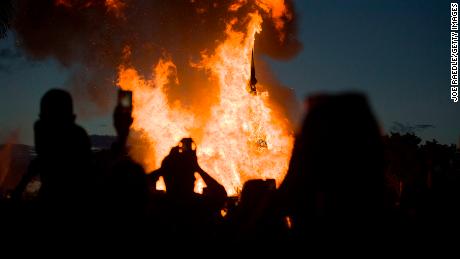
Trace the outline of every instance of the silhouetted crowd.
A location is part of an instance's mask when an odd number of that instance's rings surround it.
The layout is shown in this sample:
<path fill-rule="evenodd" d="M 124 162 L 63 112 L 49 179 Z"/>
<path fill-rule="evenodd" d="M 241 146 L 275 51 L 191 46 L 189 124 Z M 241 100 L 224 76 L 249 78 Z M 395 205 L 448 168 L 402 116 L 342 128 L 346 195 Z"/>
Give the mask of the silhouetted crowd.
<path fill-rule="evenodd" d="M 224 187 L 201 168 L 197 160 L 196 147 L 192 139 L 185 138 L 164 158 L 160 168 L 152 172 L 145 172 L 143 167 L 130 158 L 127 141 L 132 121 L 131 108 L 118 104 L 112 117 L 118 137 L 110 149 L 94 152 L 86 131 L 76 124 L 71 95 L 65 91 L 54 89 L 47 92 L 41 100 L 39 118 L 34 126 L 36 158 L 31 162 L 27 173 L 9 197 L 1 200 L 2 222 L 19 233 L 29 233 L 31 229 L 38 231 L 84 232 L 88 235 L 118 236 L 122 233 L 145 234 L 153 238 L 186 242 L 190 240 L 228 242 L 291 242 L 312 238 L 329 238 L 352 233 L 367 237 L 383 233 L 390 233 L 395 236 L 404 236 L 408 233 L 425 233 L 456 224 L 460 218 L 460 153 L 455 146 L 442 145 L 432 140 L 420 145 L 421 139 L 412 134 L 391 134 L 384 137 L 364 95 L 354 93 L 310 96 L 306 101 L 306 115 L 296 139 L 288 172 L 279 189 L 273 180 L 251 180 L 245 183 L 239 197 L 228 197 Z M 37 178 L 41 184 L 38 194 L 34 199 L 25 199 L 28 187 Z M 201 194 L 193 192 L 197 174 L 201 176 L 206 186 Z M 167 191 L 156 190 L 156 183 L 162 177 Z"/>

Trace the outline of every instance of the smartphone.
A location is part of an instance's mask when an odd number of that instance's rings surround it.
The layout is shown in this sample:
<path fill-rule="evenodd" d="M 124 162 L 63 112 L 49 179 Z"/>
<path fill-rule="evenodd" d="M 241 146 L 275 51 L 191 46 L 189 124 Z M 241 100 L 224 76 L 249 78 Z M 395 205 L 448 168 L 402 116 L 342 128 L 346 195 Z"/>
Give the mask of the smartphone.
<path fill-rule="evenodd" d="M 120 90 L 122 89 L 118 90 L 118 105 L 125 109 L 130 110 L 132 109 L 132 91 L 130 91 Z"/>

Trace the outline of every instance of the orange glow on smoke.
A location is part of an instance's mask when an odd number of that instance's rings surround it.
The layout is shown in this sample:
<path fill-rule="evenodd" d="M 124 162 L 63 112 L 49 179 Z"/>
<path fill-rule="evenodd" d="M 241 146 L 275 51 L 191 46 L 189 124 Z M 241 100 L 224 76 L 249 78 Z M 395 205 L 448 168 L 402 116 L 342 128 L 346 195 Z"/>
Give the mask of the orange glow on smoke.
<path fill-rule="evenodd" d="M 68 8 L 72 7 L 72 5 L 71 1 L 67 0 L 55 0 L 54 2 L 56 6 L 64 6 Z"/>
<path fill-rule="evenodd" d="M 120 17 L 122 16 L 122 10 L 125 6 L 125 3 L 121 0 L 55 0 L 54 2 L 56 6 L 62 6 L 68 8 L 88 8 L 97 4 L 101 4 L 103 3 L 105 7 L 106 7 L 108 12 L 115 14 L 115 16 Z"/>
<path fill-rule="evenodd" d="M 270 15 L 274 24 L 276 29 L 278 30 L 279 36 L 280 41 L 284 41 L 285 38 L 285 34 L 282 30 L 286 21 L 292 20 L 292 15 L 287 8 L 285 4 L 284 0 L 255 0 L 256 5 L 260 8 L 266 13 Z M 228 10 L 232 12 L 238 11 L 243 5 L 247 4 L 248 0 L 237 0 L 229 6 Z"/>
<path fill-rule="evenodd" d="M 122 11 L 125 6 L 125 2 L 124 4 L 121 0 L 105 0 L 105 6 L 106 6 L 108 11 L 116 15 L 114 16 L 121 17 L 122 15 Z"/>
<path fill-rule="evenodd" d="M 284 17 L 289 20 L 292 19 L 292 14 L 289 13 L 285 5 L 284 0 L 256 0 L 256 4 L 266 12 L 271 14 L 271 17 L 274 19 L 276 28 L 279 30 L 284 26 L 284 23 L 282 19 Z"/>

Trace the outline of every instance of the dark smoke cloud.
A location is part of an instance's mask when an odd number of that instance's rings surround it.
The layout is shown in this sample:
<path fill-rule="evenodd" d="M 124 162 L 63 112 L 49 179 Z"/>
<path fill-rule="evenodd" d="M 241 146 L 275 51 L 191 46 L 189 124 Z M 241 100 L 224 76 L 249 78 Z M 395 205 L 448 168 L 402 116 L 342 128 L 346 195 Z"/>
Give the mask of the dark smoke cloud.
<path fill-rule="evenodd" d="M 67 83 L 75 96 L 81 112 L 92 114 L 109 111 L 113 105 L 117 68 L 123 61 L 123 51 L 126 46 L 130 46 L 131 52 L 130 63 L 144 75 L 150 75 L 152 66 L 166 51 L 177 65 L 180 83 L 180 90 L 172 90 L 169 98 L 178 98 L 185 103 L 194 104 L 193 96 L 213 95 L 216 91 L 208 81 L 203 71 L 197 71 L 189 66 L 190 62 L 199 60 L 201 51 L 206 50 L 211 52 L 225 36 L 224 31 L 227 22 L 236 17 L 240 20 L 238 26 L 243 27 L 247 13 L 257 8 L 251 1 L 236 12 L 229 12 L 228 8 L 233 1 L 217 0 L 177 0 L 149 1 L 121 0 L 124 4 L 119 13 L 108 10 L 104 0 L 67 0 L 67 5 L 56 5 L 54 0 L 17 0 L 15 20 L 12 27 L 17 33 L 18 41 L 28 58 L 40 60 L 51 57 L 73 72 Z M 286 23 L 283 32 L 286 36 L 284 41 L 279 41 L 279 33 L 268 17 L 264 17 L 263 30 L 256 43 L 257 55 L 267 55 L 276 59 L 288 59 L 298 53 L 302 46 L 297 37 L 297 24 L 293 4 L 291 0 L 286 3 L 293 19 L 283 19 Z"/>
<path fill-rule="evenodd" d="M 287 7 L 289 11 L 292 15 L 292 19 L 283 18 L 285 26 L 283 30 L 285 37 L 284 41 L 279 41 L 279 35 L 274 25 L 274 23 L 270 22 L 264 22 L 262 25 L 262 32 L 261 39 L 256 41 L 256 48 L 265 54 L 275 59 L 284 60 L 290 59 L 299 53 L 302 49 L 302 44 L 298 38 L 298 34 L 297 15 L 292 1 L 285 1 Z"/>

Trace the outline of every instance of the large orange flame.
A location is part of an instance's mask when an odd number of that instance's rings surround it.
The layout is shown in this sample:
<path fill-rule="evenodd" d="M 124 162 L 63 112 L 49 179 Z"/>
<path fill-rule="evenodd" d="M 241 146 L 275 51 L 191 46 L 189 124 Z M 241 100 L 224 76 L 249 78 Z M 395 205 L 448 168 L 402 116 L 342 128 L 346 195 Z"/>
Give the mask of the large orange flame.
<path fill-rule="evenodd" d="M 190 64 L 197 69 L 204 69 L 216 83 L 220 91 L 217 102 L 211 109 L 211 116 L 203 123 L 200 114 L 195 114 L 185 108 L 178 102 L 172 104 L 168 103 L 166 85 L 172 81 L 179 84 L 175 64 L 167 55 L 159 60 L 153 71 L 152 79 L 146 79 L 139 75 L 134 67 L 120 66 L 118 84 L 123 89 L 133 91 L 133 120 L 131 140 L 132 157 L 139 161 L 150 171 L 159 167 L 162 160 L 183 137 L 194 137 L 193 134 L 198 128 L 201 132 L 201 137 L 197 141 L 197 153 L 200 166 L 222 184 L 230 195 L 237 194 L 246 180 L 257 178 L 274 178 L 279 184 L 286 174 L 293 144 L 293 136 L 287 120 L 273 111 L 269 103 L 269 93 L 259 91 L 255 96 L 248 91 L 248 83 L 250 78 L 251 52 L 254 46 L 255 35 L 261 32 L 262 16 L 256 11 L 249 14 L 245 31 L 237 31 L 234 27 L 238 21 L 234 19 L 227 24 L 225 40 L 219 45 L 211 55 L 203 54 L 200 63 Z M 278 4 L 284 1 L 258 1 L 262 11 L 269 11 L 274 16 L 281 16 Z M 246 1 L 237 1 L 238 5 Z M 235 4 L 234 9 L 239 7 Z"/>

